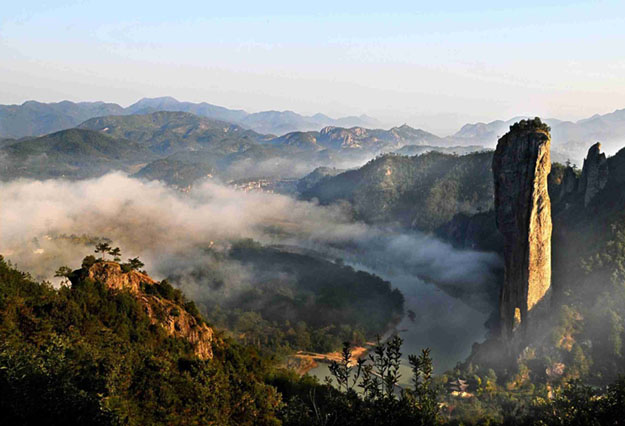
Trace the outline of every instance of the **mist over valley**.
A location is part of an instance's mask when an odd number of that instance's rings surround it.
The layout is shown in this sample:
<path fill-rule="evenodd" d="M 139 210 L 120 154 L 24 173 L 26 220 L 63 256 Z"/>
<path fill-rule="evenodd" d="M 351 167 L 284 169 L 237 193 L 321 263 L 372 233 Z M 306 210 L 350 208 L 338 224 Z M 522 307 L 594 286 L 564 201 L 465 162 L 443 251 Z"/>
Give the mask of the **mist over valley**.
<path fill-rule="evenodd" d="M 440 426 L 481 425 L 521 426 L 622 425 L 625 413 L 625 70 L 617 54 L 625 37 L 625 5 L 618 1 L 526 2 L 516 4 L 479 0 L 475 2 L 204 2 L 184 0 L 173 3 L 55 1 L 3 3 L 0 24 L 0 425 Z"/>

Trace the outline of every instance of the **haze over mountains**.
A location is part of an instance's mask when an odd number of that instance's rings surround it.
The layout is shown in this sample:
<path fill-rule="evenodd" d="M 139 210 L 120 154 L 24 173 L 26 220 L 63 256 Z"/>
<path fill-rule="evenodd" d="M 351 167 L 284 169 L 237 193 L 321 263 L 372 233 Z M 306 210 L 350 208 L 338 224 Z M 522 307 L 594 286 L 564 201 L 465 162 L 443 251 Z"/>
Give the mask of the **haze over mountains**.
<path fill-rule="evenodd" d="M 137 114 L 111 115 L 88 119 L 72 129 L 58 131 L 46 136 L 4 140 L 0 145 L 0 176 L 4 179 L 19 177 L 46 178 L 56 177 L 79 178 L 99 176 L 109 171 L 118 170 L 184 187 L 203 177 L 214 176 L 226 181 L 255 177 L 302 177 L 319 166 L 352 167 L 361 165 L 377 154 L 418 146 L 422 152 L 446 145 L 445 141 L 434 135 L 405 125 L 387 130 L 372 130 L 361 127 L 347 128 L 328 126 L 319 131 L 293 132 L 280 137 L 256 132 L 241 125 L 197 115 L 189 112 L 169 111 L 148 112 L 144 109 L 138 109 Z M 127 155 L 117 155 L 116 151 L 133 151 Z M 33 128 L 25 124 L 24 129 Z"/>
<path fill-rule="evenodd" d="M 345 117 L 334 119 L 322 114 L 316 114 L 312 116 L 304 116 L 291 111 L 266 111 L 255 113 L 248 113 L 242 110 L 234 110 L 206 103 L 180 102 L 171 97 L 160 97 L 158 98 L 144 98 L 126 108 L 113 103 L 95 102 L 81 102 L 77 103 L 66 101 L 55 103 L 43 103 L 35 101 L 27 101 L 20 105 L 0 105 L 0 138 L 19 138 L 29 136 L 37 136 L 73 127 L 91 118 L 110 115 L 142 114 L 159 111 L 168 111 L 189 112 L 199 116 L 238 124 L 261 133 L 280 135 L 294 131 L 317 130 L 326 126 L 335 126 L 352 127 L 356 126 L 376 127 L 381 124 L 374 119 L 364 115 L 357 117 Z"/>
<path fill-rule="evenodd" d="M 265 135 L 281 136 L 275 143 L 313 148 L 326 148 L 331 144 L 335 149 L 338 140 L 342 138 L 351 146 L 354 135 L 346 135 L 347 129 L 354 127 L 362 128 L 356 138 L 369 137 L 389 140 L 388 135 L 381 136 L 382 130 L 368 130 L 383 127 L 381 122 L 367 115 L 342 117 L 335 119 L 320 113 L 310 116 L 301 115 L 292 111 L 266 111 L 251 113 L 238 109 L 231 109 L 207 103 L 181 102 L 171 97 L 144 98 L 126 108 L 114 103 L 94 102 L 73 102 L 43 103 L 29 100 L 21 105 L 0 105 L 0 138 L 16 139 L 42 135 L 78 126 L 89 119 L 107 116 L 120 116 L 151 113 L 160 111 L 185 112 L 210 119 L 229 123 Z M 600 140 L 606 152 L 613 153 L 622 145 L 625 131 L 625 108 L 607 114 L 596 114 L 591 117 L 573 122 L 554 119 L 544 120 L 552 129 L 555 155 L 581 164 L 589 141 Z M 524 117 L 515 117 L 511 119 L 466 124 L 453 134 L 443 137 L 405 125 L 391 128 L 392 136 L 400 141 L 407 140 L 416 145 L 451 146 L 475 145 L 490 148 L 494 147 L 498 137 L 505 133 L 510 125 Z M 321 132 L 326 127 L 342 128 Z"/>
<path fill-rule="evenodd" d="M 442 137 L 404 124 L 387 130 L 372 127 L 377 123 L 367 117 L 332 119 L 321 114 L 307 117 L 288 111 L 249 114 L 242 110 L 233 110 L 205 103 L 180 102 L 170 97 L 141 100 L 126 108 L 114 104 L 99 102 L 74 103 L 66 101 L 50 104 L 28 101 L 21 105 L 0 106 L 0 178 L 4 180 L 22 177 L 41 179 L 58 178 L 80 179 L 100 176 L 111 171 L 120 171 L 151 180 L 160 180 L 179 187 L 187 187 L 200 179 L 213 177 L 228 182 L 244 180 L 302 178 L 318 167 L 345 169 L 359 167 L 378 155 L 392 153 L 411 156 L 433 151 L 455 154 L 464 154 L 491 149 L 499 137 L 514 120 L 467 124 L 452 136 Z M 614 152 L 624 143 L 620 134 L 625 134 L 625 109 L 575 122 L 548 120 L 553 132 L 553 160 L 564 164 L 568 159 L 580 166 L 589 144 L 599 139 L 608 153 Z M 288 188 L 297 190 L 295 183 Z"/>
<path fill-rule="evenodd" d="M 543 120 L 550 126 L 553 140 L 553 147 L 555 151 L 568 154 L 571 160 L 576 160 L 581 165 L 579 161 L 585 154 L 588 148 L 588 143 L 601 140 L 604 150 L 612 155 L 625 144 L 625 109 L 620 109 L 610 113 L 602 115 L 596 114 L 591 117 L 573 122 L 554 119 Z M 460 130 L 450 137 L 459 144 L 477 143 L 479 141 L 481 145 L 492 147 L 502 135 L 506 133 L 511 125 L 527 117 L 515 117 L 506 121 L 498 120 L 487 123 L 473 123 L 464 125 Z"/>
<path fill-rule="evenodd" d="M 516 383 L 538 389 L 519 397 L 519 404 L 529 404 L 553 378 L 583 378 L 604 385 L 623 372 L 621 344 L 625 328 L 625 295 L 622 284 L 625 232 L 620 232 L 625 204 L 623 169 L 625 149 L 607 159 L 593 139 L 601 137 L 617 148 L 621 111 L 575 123 L 550 121 L 560 135 L 547 187 L 553 204 L 554 236 L 554 306 L 544 325 L 554 339 L 537 336 L 530 351 L 522 349 L 523 358 L 500 359 L 492 355 L 502 353 L 496 312 L 500 287 L 502 239 L 495 226 L 492 140 L 506 122 L 466 125 L 453 136 L 443 137 L 405 125 L 384 129 L 330 126 L 276 136 L 249 128 L 236 112 L 205 104 L 175 103 L 191 111 L 167 111 L 168 99 L 82 120 L 73 127 L 42 135 L 0 140 L 0 184 L 4 193 L 2 253 L 42 279 L 50 277 L 61 262 L 77 266 L 90 245 L 108 240 L 141 257 L 161 281 L 150 278 L 151 287 L 138 284 L 134 294 L 168 307 L 161 315 L 165 325 L 180 321 L 200 324 L 200 312 L 211 320 L 211 336 L 226 330 L 233 339 L 304 372 L 313 367 L 297 357 L 304 351 L 331 353 L 347 340 L 361 344 L 393 327 L 412 346 L 431 345 L 441 373 L 468 356 L 468 361 L 441 375 L 441 399 L 457 408 L 464 404 L 442 386 L 460 376 L 474 395 L 465 404 L 485 404 L 484 409 L 502 419 L 507 406 L 492 398 L 480 399 L 481 391 L 515 399 Z M 119 288 L 136 258 L 120 264 L 87 256 L 78 270 L 64 269 L 73 285 L 57 294 L 80 298 L 82 290 L 98 292 L 99 304 L 105 306 L 116 294 L 99 285 L 99 270 L 123 271 L 109 287 Z M 48 116 L 48 123 L 74 122 L 88 113 L 115 110 L 108 104 L 91 105 L 86 113 L 73 103 L 71 117 Z M 206 343 L 182 354 L 186 357 L 219 357 L 221 346 Z M 583 170 L 559 163 L 575 156 L 579 145 L 587 152 Z M 537 127 L 547 135 L 549 127 L 536 118 L 511 127 Z M 42 127 L 43 117 L 24 122 L 25 131 Z M 523 154 L 508 160 L 525 171 Z M 277 126 L 268 113 L 258 126 Z M 0 260 L 0 273 L 18 275 Z M 173 288 L 181 290 L 199 305 L 192 304 Z M 25 345 L 27 333 L 14 344 Z M 95 346 L 107 340 L 91 337 Z M 445 302 L 440 314 L 432 307 Z M 459 408 L 452 416 L 466 417 Z"/>

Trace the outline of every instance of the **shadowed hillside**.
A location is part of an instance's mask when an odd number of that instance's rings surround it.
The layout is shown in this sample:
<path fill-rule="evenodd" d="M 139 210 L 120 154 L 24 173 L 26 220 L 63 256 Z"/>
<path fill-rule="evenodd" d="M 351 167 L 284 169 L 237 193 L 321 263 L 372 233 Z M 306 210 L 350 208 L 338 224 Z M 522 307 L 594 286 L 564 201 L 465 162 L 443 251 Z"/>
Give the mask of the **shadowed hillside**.
<path fill-rule="evenodd" d="M 136 142 L 118 138 L 114 138 L 95 131 L 76 129 L 69 129 L 38 138 L 16 141 L 6 145 L 0 149 L 0 174 L 4 180 L 20 177 L 43 178 L 63 177 L 70 178 L 84 178 L 102 175 L 112 170 L 132 171 L 132 167 L 148 161 L 155 157 L 151 152 Z"/>
<path fill-rule="evenodd" d="M 333 177 L 327 177 L 301 195 L 306 199 L 318 199 L 321 204 L 327 204 L 343 200 L 351 204 L 356 218 L 370 223 L 396 223 L 408 227 L 415 227 L 422 230 L 433 230 L 452 219 L 458 213 L 475 213 L 491 209 L 493 201 L 490 165 L 492 152 L 478 153 L 460 156 L 431 152 L 420 156 L 408 157 L 396 155 L 386 155 L 371 161 L 360 169 L 346 172 Z"/>

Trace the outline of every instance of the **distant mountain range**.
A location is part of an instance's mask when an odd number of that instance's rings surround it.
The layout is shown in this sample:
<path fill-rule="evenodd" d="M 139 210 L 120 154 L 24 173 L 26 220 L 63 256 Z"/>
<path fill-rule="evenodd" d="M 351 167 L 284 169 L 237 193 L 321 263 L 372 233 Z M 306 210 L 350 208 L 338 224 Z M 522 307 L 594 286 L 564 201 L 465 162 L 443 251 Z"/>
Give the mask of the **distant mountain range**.
<path fill-rule="evenodd" d="M 351 167 L 362 164 L 377 154 L 410 147 L 425 146 L 421 152 L 436 150 L 435 144 L 445 144 L 444 140 L 427 132 L 404 125 L 390 130 L 370 129 L 359 127 L 345 128 L 329 126 L 317 131 L 290 133 L 280 137 L 258 133 L 240 125 L 196 115 L 188 112 L 158 111 L 125 115 L 112 115 L 88 119 L 72 129 L 62 130 L 45 136 L 0 140 L 0 179 L 12 179 L 18 177 L 44 178 L 61 177 L 76 179 L 100 175 L 113 170 L 121 170 L 143 178 L 161 180 L 183 188 L 204 177 L 217 177 L 225 181 L 263 177 L 300 177 L 320 166 Z M 137 112 L 145 112 L 146 108 L 137 108 Z"/>
<path fill-rule="evenodd" d="M 21 105 L 0 105 L 0 138 L 17 138 L 38 136 L 74 127 L 91 118 L 112 115 L 144 114 L 159 111 L 189 112 L 199 116 L 231 123 L 262 133 L 281 135 L 289 132 L 318 130 L 326 126 L 361 127 L 379 127 L 379 121 L 364 115 L 357 117 L 346 117 L 334 119 L 322 114 L 316 114 L 312 116 L 304 116 L 291 111 L 267 111 L 255 113 L 248 113 L 242 110 L 234 110 L 206 103 L 181 102 L 171 97 L 161 97 L 159 98 L 144 98 L 126 108 L 113 103 L 93 102 L 83 102 L 77 103 L 66 101 L 55 103 L 43 103 L 29 100 Z"/>
<path fill-rule="evenodd" d="M 609 153 L 614 153 L 625 145 L 625 108 L 607 114 L 601 115 L 597 114 L 589 118 L 574 122 L 555 119 L 542 120 L 551 127 L 552 147 L 558 156 L 567 156 L 581 166 L 581 161 L 584 157 L 589 146 L 596 141 L 600 141 L 605 151 Z M 506 121 L 498 120 L 487 123 L 474 123 L 465 125 L 453 135 L 447 138 L 459 145 L 476 144 L 488 147 L 494 147 L 499 137 L 506 133 L 511 125 L 527 117 L 516 117 Z"/>
<path fill-rule="evenodd" d="M 156 156 L 139 143 L 126 139 L 114 138 L 96 131 L 80 129 L 69 129 L 40 137 L 23 140 L 7 144 L 0 149 L 0 175 L 4 180 L 19 177 L 25 177 L 38 179 L 63 177 L 75 179 L 86 178 L 101 175 L 113 170 L 132 172 L 134 166 L 154 160 Z"/>
<path fill-rule="evenodd" d="M 125 113 L 125 109 L 116 104 L 97 102 L 84 102 L 76 103 L 65 101 L 54 103 L 42 103 L 35 101 L 28 101 L 20 105 L 0 105 L 0 138 L 17 138 L 39 136 L 74 127 L 89 118 L 110 115 L 120 115 Z"/>
<path fill-rule="evenodd" d="M 405 125 L 387 130 L 377 129 L 368 129 L 360 127 L 345 128 L 330 126 L 324 128 L 319 131 L 301 132 L 292 132 L 269 141 L 270 144 L 297 147 L 297 148 L 315 150 L 332 149 L 336 150 L 343 149 L 363 149 L 372 152 L 388 151 L 401 148 L 406 145 L 447 145 L 446 140 L 420 129 L 415 129 Z"/>
<path fill-rule="evenodd" d="M 0 105 L 0 139 L 39 136 L 78 126 L 85 121 L 96 117 L 146 114 L 160 111 L 185 112 L 213 120 L 225 122 L 265 135 L 281 136 L 273 142 L 280 144 L 292 145 L 313 150 L 353 146 L 364 143 L 370 146 L 377 144 L 384 149 L 394 146 L 399 149 L 406 140 L 417 141 L 413 145 L 456 146 L 476 145 L 491 148 L 495 146 L 498 137 L 506 133 L 510 125 L 525 117 L 515 117 L 509 120 L 498 120 L 487 123 L 468 123 L 452 136 L 442 137 L 404 125 L 387 130 L 371 130 L 381 127 L 380 122 L 366 115 L 345 117 L 335 119 L 322 114 L 306 116 L 290 111 L 267 111 L 252 113 L 205 103 L 181 102 L 171 97 L 143 98 L 127 108 L 113 103 L 95 102 L 83 102 L 77 103 L 66 101 L 55 103 L 25 102 L 21 105 Z M 558 158 L 569 158 L 580 165 L 588 145 L 599 140 L 608 153 L 613 153 L 625 144 L 625 108 L 608 114 L 593 116 L 576 122 L 553 119 L 543 120 L 552 127 L 552 148 Z"/>
<path fill-rule="evenodd" d="M 272 138 L 227 122 L 210 119 L 185 112 L 176 112 L 160 111 L 155 113 L 120 116 L 108 116 L 89 119 L 77 126 L 78 128 L 98 131 L 109 136 L 136 141 L 156 154 L 161 155 L 169 155 L 179 151 L 216 150 L 221 149 L 224 153 L 240 151 L 260 142 Z"/>
<path fill-rule="evenodd" d="M 270 111 L 253 114 L 204 103 L 181 102 L 169 97 L 140 100 L 127 108 L 104 102 L 81 103 L 63 102 L 48 104 L 30 101 L 21 105 L 0 106 L 0 178 L 30 177 L 37 178 L 55 177 L 80 178 L 100 175 L 112 170 L 122 170 L 144 178 L 161 180 L 184 187 L 201 178 L 212 176 L 226 181 L 257 178 L 301 177 L 318 167 L 333 167 L 347 169 L 359 166 L 378 155 L 392 152 L 404 155 L 416 155 L 431 151 L 462 155 L 494 147 L 497 140 L 520 116 L 507 121 L 467 124 L 452 136 L 442 137 L 404 124 L 387 130 L 365 127 L 376 122 L 368 117 L 349 117 L 333 119 L 321 114 L 308 117 L 288 111 L 282 112 Z M 580 166 L 589 145 L 598 140 L 609 154 L 615 152 L 625 144 L 625 109 L 575 122 L 551 119 L 545 121 L 552 127 L 552 160 L 563 163 L 570 159 Z"/>

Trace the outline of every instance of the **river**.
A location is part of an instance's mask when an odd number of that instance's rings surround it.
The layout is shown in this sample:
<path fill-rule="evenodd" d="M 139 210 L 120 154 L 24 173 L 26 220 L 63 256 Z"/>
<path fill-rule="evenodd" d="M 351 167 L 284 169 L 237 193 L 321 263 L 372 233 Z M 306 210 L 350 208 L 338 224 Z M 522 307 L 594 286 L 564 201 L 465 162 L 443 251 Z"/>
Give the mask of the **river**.
<path fill-rule="evenodd" d="M 487 331 L 484 325 L 489 315 L 474 308 L 457 298 L 452 297 L 434 285 L 410 274 L 390 275 L 353 263 L 354 268 L 374 273 L 389 281 L 404 294 L 406 313 L 409 309 L 415 313 L 414 322 L 406 316 L 397 327 L 399 334 L 404 340 L 402 348 L 402 374 L 400 385 L 410 384 L 411 374 L 408 363 L 408 354 L 418 354 L 422 348 L 430 347 L 434 365 L 435 373 L 441 373 L 454 367 L 456 363 L 463 360 L 470 354 L 473 343 L 483 341 Z M 318 367 L 308 372 L 322 380 L 329 375 L 328 365 L 320 363 Z"/>

